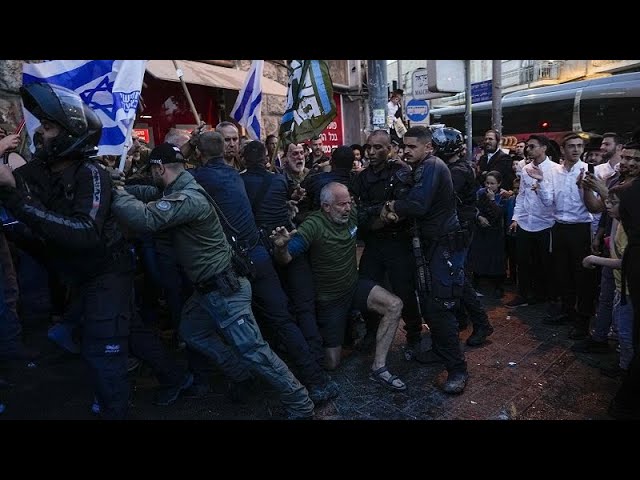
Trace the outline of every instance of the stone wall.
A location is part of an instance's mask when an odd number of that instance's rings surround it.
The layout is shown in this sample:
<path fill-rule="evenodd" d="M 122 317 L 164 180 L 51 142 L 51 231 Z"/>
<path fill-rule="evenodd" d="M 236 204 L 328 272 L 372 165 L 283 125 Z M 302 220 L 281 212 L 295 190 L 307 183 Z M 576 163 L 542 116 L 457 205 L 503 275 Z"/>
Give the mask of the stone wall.
<path fill-rule="evenodd" d="M 270 95 L 265 95 L 261 111 L 262 117 L 262 125 L 265 139 L 268 134 L 278 135 L 281 120 L 285 110 L 286 104 L 286 97 Z M 286 86 L 288 85 L 288 71 L 285 66 L 286 60 L 277 60 L 276 63 L 267 60 L 265 62 L 263 74 L 266 77 Z M 250 61 L 246 68 L 248 69 L 250 65 Z"/>
<path fill-rule="evenodd" d="M 21 102 L 18 90 L 22 83 L 21 81 L 23 60 L 0 60 L 0 124 L 6 125 L 10 133 L 21 122 L 22 118 Z"/>

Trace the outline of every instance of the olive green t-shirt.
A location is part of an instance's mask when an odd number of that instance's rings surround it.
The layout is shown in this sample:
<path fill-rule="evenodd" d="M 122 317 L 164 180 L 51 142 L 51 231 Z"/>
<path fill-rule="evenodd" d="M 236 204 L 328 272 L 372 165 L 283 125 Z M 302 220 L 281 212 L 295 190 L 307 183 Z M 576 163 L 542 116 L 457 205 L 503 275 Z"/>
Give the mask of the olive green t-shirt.
<path fill-rule="evenodd" d="M 348 224 L 340 225 L 332 222 L 324 212 L 316 211 L 309 215 L 297 230 L 297 235 L 302 239 L 303 247 L 302 251 L 308 251 L 312 268 L 317 300 L 324 303 L 330 302 L 343 296 L 354 289 L 358 281 L 356 250 L 357 216 L 355 206 L 350 213 Z"/>
<path fill-rule="evenodd" d="M 621 259 L 628 244 L 628 238 L 622 224 L 617 222 L 617 227 L 612 239 L 610 239 L 610 257 L 614 259 Z M 616 290 L 621 293 L 622 290 L 622 269 L 613 269 L 613 273 L 615 282 Z M 627 282 L 625 295 L 630 295 Z"/>

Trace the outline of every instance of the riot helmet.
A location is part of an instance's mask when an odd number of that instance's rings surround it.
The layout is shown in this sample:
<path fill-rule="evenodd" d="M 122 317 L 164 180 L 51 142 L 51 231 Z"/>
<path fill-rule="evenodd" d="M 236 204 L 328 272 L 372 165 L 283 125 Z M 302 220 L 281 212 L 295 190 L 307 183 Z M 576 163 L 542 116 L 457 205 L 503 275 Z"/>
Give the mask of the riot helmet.
<path fill-rule="evenodd" d="M 454 155 L 461 152 L 465 145 L 463 134 L 457 129 L 450 127 L 439 126 L 432 130 L 432 144 L 434 148 L 434 154 L 441 158 L 446 159 L 450 158 Z"/>
<path fill-rule="evenodd" d="M 80 158 L 89 155 L 95 155 L 102 131 L 102 123 L 94 111 L 84 103 L 78 94 L 71 90 L 57 85 L 45 83 L 31 83 L 20 88 L 21 97 L 25 108 L 39 120 L 47 120 L 57 124 L 62 128 L 62 132 L 56 137 L 48 141 L 44 147 L 47 161 L 52 162 L 64 158 Z"/>

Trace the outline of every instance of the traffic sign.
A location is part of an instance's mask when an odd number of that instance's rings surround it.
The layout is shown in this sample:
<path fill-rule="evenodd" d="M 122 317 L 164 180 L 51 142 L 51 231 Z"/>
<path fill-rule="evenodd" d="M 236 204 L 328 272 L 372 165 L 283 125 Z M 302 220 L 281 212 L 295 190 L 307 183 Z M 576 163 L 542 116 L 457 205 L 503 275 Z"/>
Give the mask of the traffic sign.
<path fill-rule="evenodd" d="M 422 100 L 445 97 L 452 96 L 452 93 L 440 93 L 429 91 L 427 69 L 425 68 L 418 68 L 412 72 L 412 94 L 413 98 Z"/>
<path fill-rule="evenodd" d="M 492 80 L 481 81 L 483 82 L 471 83 L 471 89 L 472 103 L 476 103 L 481 102 L 492 100 Z"/>
<path fill-rule="evenodd" d="M 428 118 L 429 112 L 429 105 L 427 101 L 418 99 L 413 99 L 406 103 L 406 112 L 408 119 L 414 122 L 422 122 Z"/>

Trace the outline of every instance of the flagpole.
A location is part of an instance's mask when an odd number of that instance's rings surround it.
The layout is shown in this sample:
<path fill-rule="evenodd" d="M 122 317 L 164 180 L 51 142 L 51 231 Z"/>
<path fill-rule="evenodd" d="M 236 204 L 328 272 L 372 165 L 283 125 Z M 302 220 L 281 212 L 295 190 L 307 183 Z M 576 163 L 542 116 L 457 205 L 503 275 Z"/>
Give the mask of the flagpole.
<path fill-rule="evenodd" d="M 133 127 L 135 122 L 135 118 L 130 122 L 125 139 L 124 150 L 121 157 L 118 169 L 124 173 L 124 167 L 126 162 L 126 158 L 128 151 L 132 144 L 132 135 Z"/>
<path fill-rule="evenodd" d="M 278 141 L 276 145 L 276 148 L 269 161 L 271 167 L 271 171 L 276 171 L 275 160 L 278 154 L 278 152 L 280 148 L 280 137 L 278 137 Z M 281 160 L 281 166 L 282 164 L 282 158 Z"/>
<path fill-rule="evenodd" d="M 184 91 L 190 107 L 196 121 L 196 127 L 200 125 L 200 118 L 198 114 L 195 106 L 186 84 L 183 78 L 183 74 L 182 70 L 178 66 L 176 60 L 172 60 L 174 66 L 176 70 L 176 73 L 180 81 Z"/>

